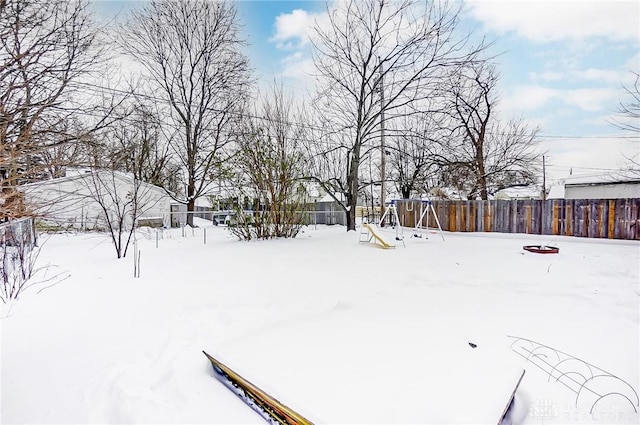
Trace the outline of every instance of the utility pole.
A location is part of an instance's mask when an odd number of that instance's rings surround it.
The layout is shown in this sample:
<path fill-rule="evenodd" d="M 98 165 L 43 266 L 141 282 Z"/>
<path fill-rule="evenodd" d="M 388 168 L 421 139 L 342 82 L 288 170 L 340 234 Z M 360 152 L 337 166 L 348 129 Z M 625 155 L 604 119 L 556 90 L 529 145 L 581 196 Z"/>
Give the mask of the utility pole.
<path fill-rule="evenodd" d="M 544 154 L 542 158 L 543 162 L 543 190 L 542 197 L 543 201 L 546 201 L 546 169 L 545 162 L 545 158 Z"/>
<path fill-rule="evenodd" d="M 384 97 L 384 87 L 383 76 L 384 78 L 383 62 L 378 58 L 380 62 L 380 86 L 379 86 L 381 102 L 381 110 L 380 114 L 381 126 L 381 167 L 380 171 L 381 177 L 380 208 L 381 218 L 384 214 L 385 200 L 385 179 L 386 175 L 385 164 L 386 157 L 385 148 L 385 121 L 384 114 L 385 110 Z M 380 225 L 384 227 L 384 222 L 381 221 Z"/>

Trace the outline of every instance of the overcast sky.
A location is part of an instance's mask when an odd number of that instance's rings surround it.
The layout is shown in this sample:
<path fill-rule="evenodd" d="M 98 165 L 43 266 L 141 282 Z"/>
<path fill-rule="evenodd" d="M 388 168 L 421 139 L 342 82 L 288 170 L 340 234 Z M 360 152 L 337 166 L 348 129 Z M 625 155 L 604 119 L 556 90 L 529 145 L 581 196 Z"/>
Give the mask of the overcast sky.
<path fill-rule="evenodd" d="M 640 135 L 621 132 L 609 122 L 615 119 L 619 103 L 631 101 L 622 86 L 633 86 L 635 72 L 640 74 L 640 2 L 607 0 L 591 1 L 493 1 L 466 1 L 461 26 L 493 41 L 492 53 L 499 54 L 497 61 L 501 77 L 500 90 L 501 94 L 500 109 L 504 117 L 521 116 L 542 129 L 542 148 L 548 151 L 546 158 L 549 178 L 563 178 L 572 170 L 574 175 L 597 174 L 628 165 L 625 155 L 640 160 Z M 283 79 L 286 86 L 293 91 L 300 91 L 309 86 L 312 65 L 308 36 L 315 21 L 324 19 L 324 1 L 286 1 L 253 0 L 236 2 L 249 46 L 247 51 L 257 77 L 266 82 Z M 126 16 L 127 11 L 144 3 L 140 1 L 99 0 L 95 3 L 98 13 L 105 17 Z"/>

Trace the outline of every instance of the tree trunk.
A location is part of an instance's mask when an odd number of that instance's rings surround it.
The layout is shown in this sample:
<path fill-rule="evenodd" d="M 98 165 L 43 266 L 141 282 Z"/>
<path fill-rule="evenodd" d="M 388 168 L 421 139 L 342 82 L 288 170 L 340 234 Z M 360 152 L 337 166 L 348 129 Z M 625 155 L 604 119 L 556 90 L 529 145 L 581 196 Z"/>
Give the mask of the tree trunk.
<path fill-rule="evenodd" d="M 480 180 L 481 191 L 480 194 L 482 200 L 488 200 L 488 193 L 487 186 L 486 177 L 483 175 Z"/>
<path fill-rule="evenodd" d="M 356 206 L 352 207 L 347 211 L 346 212 L 346 219 L 347 231 L 351 230 L 355 230 L 355 224 L 356 218 L 355 211 L 355 207 Z"/>
<path fill-rule="evenodd" d="M 478 183 L 477 185 L 480 191 L 480 196 L 482 200 L 488 200 L 487 178 L 486 178 L 484 162 L 484 157 L 481 153 L 477 159 L 478 165 L 478 175 L 477 179 Z"/>
<path fill-rule="evenodd" d="M 483 122 L 480 133 L 478 137 L 476 150 L 476 154 L 477 180 L 477 186 L 479 186 L 480 192 L 480 196 L 482 200 L 488 200 L 487 182 L 485 166 L 484 145 L 484 139 L 486 124 L 488 120 L 489 114 L 487 114 L 487 119 Z"/>
<path fill-rule="evenodd" d="M 354 147 L 351 158 L 348 177 L 347 181 L 349 192 L 346 199 L 348 208 L 347 215 L 347 231 L 354 230 L 355 232 L 356 218 L 356 210 L 358 195 L 358 188 L 359 182 L 358 175 L 360 159 L 359 157 L 360 143 L 358 140 Z"/>
<path fill-rule="evenodd" d="M 411 189 L 411 188 L 405 185 L 404 184 L 401 188 L 401 192 L 403 199 L 410 199 Z"/>
<path fill-rule="evenodd" d="M 190 196 L 187 205 L 187 225 L 194 227 L 194 216 L 193 211 L 195 211 L 195 199 Z"/>
<path fill-rule="evenodd" d="M 190 166 L 190 174 L 188 178 L 187 193 L 187 218 L 186 222 L 188 226 L 195 227 L 194 222 L 193 213 L 195 210 L 195 180 L 193 177 L 193 173 Z"/>

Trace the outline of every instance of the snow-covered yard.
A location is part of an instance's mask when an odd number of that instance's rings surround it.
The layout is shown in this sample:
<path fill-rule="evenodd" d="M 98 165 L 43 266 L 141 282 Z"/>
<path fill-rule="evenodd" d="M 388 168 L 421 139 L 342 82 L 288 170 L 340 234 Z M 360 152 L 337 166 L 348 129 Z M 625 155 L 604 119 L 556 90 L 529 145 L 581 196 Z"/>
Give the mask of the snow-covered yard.
<path fill-rule="evenodd" d="M 629 401 L 615 394 L 597 403 L 592 413 L 593 400 L 576 404 L 576 394 L 512 351 L 513 336 L 527 338 L 569 354 L 618 376 L 638 392 L 640 355 L 640 245 L 636 242 L 521 235 L 445 233 L 446 242 L 432 232 L 425 238 L 406 238 L 406 246 L 389 251 L 358 243 L 358 235 L 341 227 L 309 227 L 296 239 L 238 243 L 224 228 L 208 227 L 205 246 L 202 226 L 183 238 L 179 229 L 165 232 L 156 249 L 155 231 L 139 232 L 141 277 L 134 280 L 132 251 L 125 260 L 116 260 L 109 239 L 99 234 L 54 235 L 46 243 L 39 259 L 69 271 L 70 278 L 36 295 L 36 290 L 26 292 L 19 302 L 2 310 L 1 423 L 262 423 L 260 418 L 214 378 L 203 349 L 315 423 L 457 423 L 471 421 L 475 401 L 501 389 L 497 379 L 474 380 L 473 369 L 510 368 L 512 363 L 527 370 L 516 397 L 512 420 L 524 423 L 638 423 L 638 417 Z M 521 247 L 532 244 L 547 244 L 560 247 L 560 254 L 542 255 L 525 252 Z M 447 416 L 431 417 L 433 401 L 445 394 Z M 468 367 L 469 356 L 478 356 L 480 366 Z M 460 370 L 472 370 L 467 381 L 461 378 Z M 393 242 L 391 230 L 382 235 Z"/>

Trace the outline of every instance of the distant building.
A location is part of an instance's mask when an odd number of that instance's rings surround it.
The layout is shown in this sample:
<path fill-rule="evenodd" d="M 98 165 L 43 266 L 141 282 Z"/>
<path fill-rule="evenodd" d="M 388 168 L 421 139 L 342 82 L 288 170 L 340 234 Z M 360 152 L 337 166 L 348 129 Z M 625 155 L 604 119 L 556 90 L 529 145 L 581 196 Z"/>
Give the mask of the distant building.
<path fill-rule="evenodd" d="M 549 195 L 549 199 L 609 199 L 632 198 L 640 198 L 640 174 L 633 175 L 632 173 L 621 172 L 617 174 L 609 174 L 597 176 L 579 177 L 571 177 L 560 181 L 558 185 L 552 187 Z"/>
<path fill-rule="evenodd" d="M 134 185 L 138 186 L 138 211 L 137 216 L 139 221 L 161 223 L 168 227 L 169 221 L 171 198 L 163 188 L 135 180 L 133 176 L 125 173 L 102 170 L 100 171 L 86 171 L 70 176 L 26 184 L 17 188 L 25 194 L 25 201 L 44 221 L 66 228 L 105 229 L 105 216 L 101 203 L 110 212 L 118 208 L 124 212 L 128 222 L 127 226 L 131 225 L 131 205 L 129 201 L 134 191 Z"/>
<path fill-rule="evenodd" d="M 493 198 L 497 200 L 532 200 L 541 199 L 542 189 L 536 186 L 517 186 L 503 189 L 496 191 Z"/>

